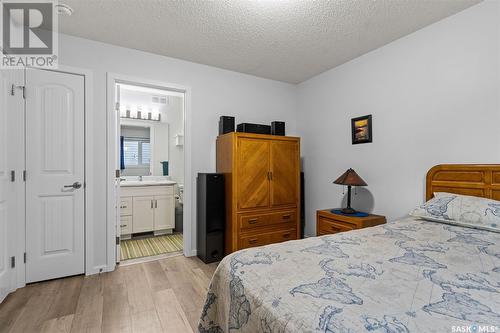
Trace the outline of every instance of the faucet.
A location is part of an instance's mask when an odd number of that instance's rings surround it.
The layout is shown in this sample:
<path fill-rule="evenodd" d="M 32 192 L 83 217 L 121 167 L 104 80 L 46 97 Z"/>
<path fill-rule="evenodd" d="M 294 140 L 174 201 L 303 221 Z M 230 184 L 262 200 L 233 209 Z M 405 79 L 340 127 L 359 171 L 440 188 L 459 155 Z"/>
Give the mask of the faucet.
<path fill-rule="evenodd" d="M 139 181 L 143 181 L 143 177 L 141 174 L 139 177 Z"/>

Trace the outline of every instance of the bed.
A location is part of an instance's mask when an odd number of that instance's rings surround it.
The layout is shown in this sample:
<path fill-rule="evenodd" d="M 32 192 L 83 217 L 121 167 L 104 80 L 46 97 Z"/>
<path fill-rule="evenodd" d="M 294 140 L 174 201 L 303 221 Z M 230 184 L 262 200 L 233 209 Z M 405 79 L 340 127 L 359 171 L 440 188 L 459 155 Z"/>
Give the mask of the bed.
<path fill-rule="evenodd" d="M 199 332 L 456 332 L 469 331 L 498 332 L 500 324 L 500 233 L 407 217 L 384 225 L 365 229 L 248 249 L 231 254 L 220 263 L 211 282 L 199 324 Z M 495 199 L 500 201 L 500 165 L 441 165 L 433 168 L 427 174 L 426 198 L 431 199 L 434 192 L 447 192 Z"/>

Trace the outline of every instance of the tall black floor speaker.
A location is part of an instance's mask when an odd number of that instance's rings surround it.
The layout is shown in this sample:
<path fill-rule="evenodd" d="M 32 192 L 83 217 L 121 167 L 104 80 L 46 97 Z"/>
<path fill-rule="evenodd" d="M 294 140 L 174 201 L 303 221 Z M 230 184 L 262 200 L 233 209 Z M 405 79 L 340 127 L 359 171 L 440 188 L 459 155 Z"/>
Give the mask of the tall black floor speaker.
<path fill-rule="evenodd" d="M 225 196 L 224 179 L 223 174 L 215 173 L 198 173 L 197 182 L 197 255 L 203 262 L 208 263 L 214 262 L 222 260 L 224 253 L 225 206 Z"/>

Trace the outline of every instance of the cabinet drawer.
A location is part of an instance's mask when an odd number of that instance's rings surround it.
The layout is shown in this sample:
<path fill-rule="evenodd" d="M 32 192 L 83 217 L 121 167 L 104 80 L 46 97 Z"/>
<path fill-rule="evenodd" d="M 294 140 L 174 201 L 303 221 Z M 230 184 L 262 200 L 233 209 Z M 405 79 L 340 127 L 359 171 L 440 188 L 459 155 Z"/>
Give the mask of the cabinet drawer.
<path fill-rule="evenodd" d="M 258 227 L 265 226 L 269 224 L 270 217 L 268 214 L 264 214 L 256 215 L 258 214 L 253 214 L 251 215 L 240 215 L 239 220 L 240 218 L 240 228 L 243 229 L 248 229 Z"/>
<path fill-rule="evenodd" d="M 270 243 L 270 234 L 259 234 L 257 235 L 241 237 L 240 240 L 240 244 L 239 248 L 241 249 L 259 246 L 262 246 Z"/>
<path fill-rule="evenodd" d="M 274 224 L 289 223 L 296 222 L 296 210 L 291 210 L 287 211 L 283 211 L 281 212 L 272 213 L 270 217 L 270 224 Z"/>
<path fill-rule="evenodd" d="M 275 243 L 296 239 L 296 229 L 289 229 L 291 230 L 287 230 L 276 232 L 271 234 L 271 243 Z"/>
<path fill-rule="evenodd" d="M 272 213 L 250 214 L 243 214 L 239 215 L 239 223 L 240 229 L 244 230 L 261 227 L 272 225 L 294 223 L 296 222 L 296 210 L 292 210 L 288 211 L 284 211 Z"/>
<path fill-rule="evenodd" d="M 133 206 L 132 202 L 132 197 L 121 197 L 120 200 L 120 215 L 132 215 L 132 206 Z"/>
<path fill-rule="evenodd" d="M 121 216 L 120 219 L 121 234 L 124 235 L 131 234 L 132 232 L 132 220 L 133 222 L 132 216 Z"/>
<path fill-rule="evenodd" d="M 260 246 L 296 239 L 296 229 L 287 229 L 285 230 L 276 231 L 272 232 L 241 237 L 239 243 L 239 248 L 241 249 L 253 247 Z"/>
<path fill-rule="evenodd" d="M 331 234 L 337 233 L 339 232 L 350 231 L 356 229 L 356 226 L 347 223 L 341 222 L 336 221 L 325 218 L 320 218 L 319 225 L 318 235 Z"/>

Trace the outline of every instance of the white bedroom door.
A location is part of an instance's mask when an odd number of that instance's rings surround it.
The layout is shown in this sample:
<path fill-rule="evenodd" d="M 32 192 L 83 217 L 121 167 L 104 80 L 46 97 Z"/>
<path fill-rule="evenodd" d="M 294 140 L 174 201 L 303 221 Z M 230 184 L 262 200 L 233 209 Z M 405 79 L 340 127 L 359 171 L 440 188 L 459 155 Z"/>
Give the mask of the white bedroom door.
<path fill-rule="evenodd" d="M 27 255 L 26 270 L 26 283 L 85 273 L 84 272 L 84 152 L 84 77 L 80 75 L 44 70 L 27 69 L 26 74 L 26 248 Z"/>

